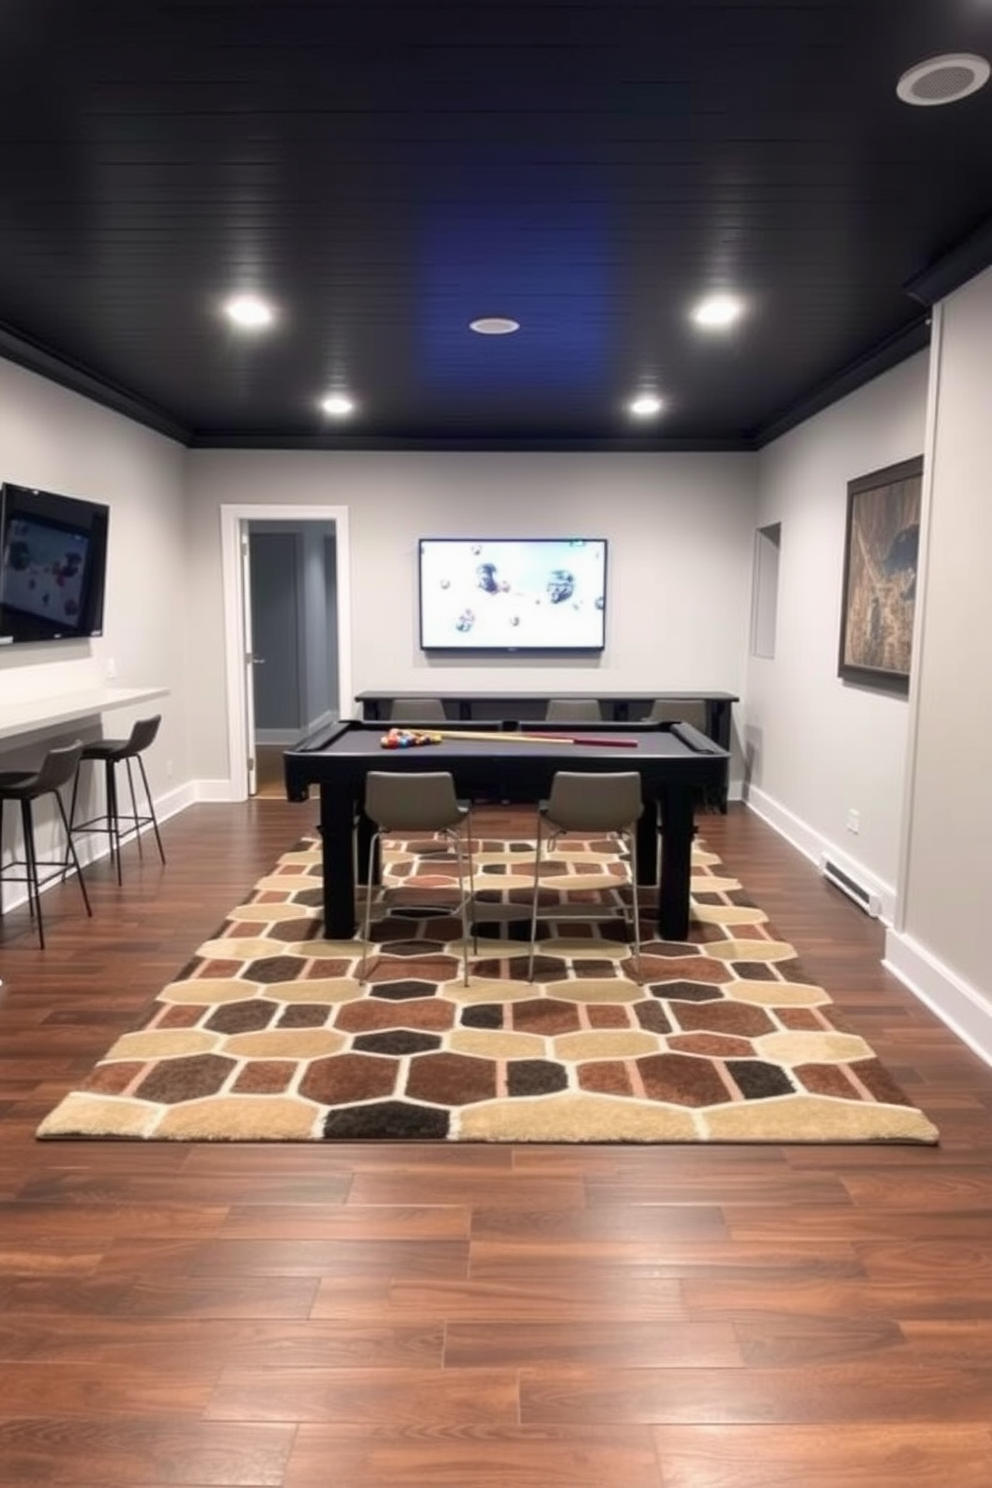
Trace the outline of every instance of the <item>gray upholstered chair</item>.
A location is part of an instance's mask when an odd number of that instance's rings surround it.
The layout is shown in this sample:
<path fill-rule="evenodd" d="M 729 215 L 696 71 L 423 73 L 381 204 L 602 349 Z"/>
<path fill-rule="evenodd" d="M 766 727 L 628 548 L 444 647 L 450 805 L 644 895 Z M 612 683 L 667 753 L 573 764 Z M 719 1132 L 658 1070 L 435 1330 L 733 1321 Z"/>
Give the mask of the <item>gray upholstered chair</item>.
<path fill-rule="evenodd" d="M 45 948 L 40 892 L 42 885 L 58 877 L 64 879 L 70 868 L 75 870 L 88 917 L 92 915 L 90 903 L 60 791 L 75 776 L 83 750 L 83 743 L 77 740 L 74 744 L 50 749 L 36 771 L 0 771 L 0 843 L 3 835 L 3 808 L 6 801 L 20 804 L 25 858 L 12 860 L 0 866 L 0 914 L 2 910 L 3 883 L 9 880 L 26 884 L 29 909 L 37 925 L 40 949 Z M 65 853 L 61 859 L 38 859 L 34 829 L 33 802 L 49 795 L 54 798 L 65 834 Z"/>
<path fill-rule="evenodd" d="M 471 843 L 471 809 L 458 801 L 451 772 L 371 771 L 367 774 L 364 809 L 374 828 L 369 845 L 368 874 L 362 937 L 365 949 L 364 979 L 367 979 L 373 900 L 387 908 L 388 900 L 402 896 L 403 889 L 376 889 L 374 882 L 376 853 L 384 836 L 411 833 L 430 832 L 442 836 L 455 852 L 459 887 L 459 902 L 455 911 L 461 916 L 463 943 L 463 983 L 469 986 L 469 936 L 472 923 L 471 911 L 474 901 L 474 876 Z"/>
<path fill-rule="evenodd" d="M 390 721 L 414 723 L 443 722 L 446 718 L 444 706 L 440 699 L 428 698 L 395 698 L 390 707 Z"/>
<path fill-rule="evenodd" d="M 666 698 L 655 700 L 647 717 L 653 721 L 685 721 L 705 734 L 707 725 L 707 711 L 705 702 L 697 699 Z"/>
<path fill-rule="evenodd" d="M 589 722 L 602 721 L 602 709 L 598 700 L 591 698 L 586 699 L 552 698 L 547 702 L 546 721 L 566 721 Z"/>
<path fill-rule="evenodd" d="M 617 839 L 626 865 L 629 908 L 624 904 L 624 918 L 632 930 L 637 978 L 640 979 L 640 922 L 635 870 L 636 825 L 643 811 L 641 779 L 637 771 L 604 773 L 557 771 L 553 778 L 549 800 L 539 809 L 531 911 L 530 949 L 528 979 L 533 980 L 542 859 L 564 833 L 575 832 L 612 835 Z M 615 908 L 583 905 L 566 907 L 560 917 L 614 918 Z"/>

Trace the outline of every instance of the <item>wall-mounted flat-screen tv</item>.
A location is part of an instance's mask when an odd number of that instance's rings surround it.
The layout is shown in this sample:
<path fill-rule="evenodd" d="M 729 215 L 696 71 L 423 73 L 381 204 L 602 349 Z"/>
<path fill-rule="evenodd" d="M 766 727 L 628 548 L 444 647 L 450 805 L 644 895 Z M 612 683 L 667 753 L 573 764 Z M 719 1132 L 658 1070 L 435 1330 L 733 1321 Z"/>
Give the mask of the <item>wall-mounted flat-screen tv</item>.
<path fill-rule="evenodd" d="M 108 506 L 6 482 L 0 488 L 0 644 L 86 638 L 102 634 L 109 520 Z"/>
<path fill-rule="evenodd" d="M 605 538 L 421 538 L 419 544 L 420 645 L 423 650 L 525 652 L 602 651 L 605 646 L 607 551 Z"/>

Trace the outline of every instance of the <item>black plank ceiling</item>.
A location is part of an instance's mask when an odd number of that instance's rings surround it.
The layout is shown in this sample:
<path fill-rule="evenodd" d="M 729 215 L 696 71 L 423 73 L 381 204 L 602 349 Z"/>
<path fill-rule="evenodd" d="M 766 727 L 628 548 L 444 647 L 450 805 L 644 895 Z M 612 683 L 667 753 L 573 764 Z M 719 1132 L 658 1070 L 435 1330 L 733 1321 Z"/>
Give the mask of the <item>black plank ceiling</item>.
<path fill-rule="evenodd" d="M 992 0 L 798 0 L 759 4 L 741 0 L 391 0 L 6 0 L 0 7 L 0 352 L 192 443 L 348 447 L 752 448 L 927 341 L 928 302 L 992 260 L 992 83 L 947 107 L 908 107 L 895 94 L 904 71 L 937 53 L 992 54 Z M 220 311 L 229 293 L 252 290 L 272 301 L 276 319 L 267 331 L 236 332 Z M 714 290 L 738 294 L 744 311 L 732 329 L 704 333 L 690 321 L 691 307 Z M 467 328 L 477 316 L 512 316 L 522 327 L 515 335 L 480 337 Z M 329 391 L 348 392 L 356 406 L 349 420 L 330 421 L 317 404 Z M 662 413 L 635 421 L 626 403 L 644 390 L 665 399 Z"/>

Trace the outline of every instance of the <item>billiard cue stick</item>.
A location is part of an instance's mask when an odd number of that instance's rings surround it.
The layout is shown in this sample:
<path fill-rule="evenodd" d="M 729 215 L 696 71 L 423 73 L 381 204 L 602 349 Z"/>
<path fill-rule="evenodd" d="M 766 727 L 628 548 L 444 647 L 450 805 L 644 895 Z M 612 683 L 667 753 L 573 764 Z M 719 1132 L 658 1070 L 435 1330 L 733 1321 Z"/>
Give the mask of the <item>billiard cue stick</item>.
<path fill-rule="evenodd" d="M 437 738 L 457 740 L 461 739 L 502 742 L 555 742 L 563 744 L 631 748 L 638 747 L 636 740 L 626 738 L 576 737 L 553 733 L 526 733 L 518 731 L 493 732 L 477 731 L 439 731 L 431 729 L 422 731 Z"/>

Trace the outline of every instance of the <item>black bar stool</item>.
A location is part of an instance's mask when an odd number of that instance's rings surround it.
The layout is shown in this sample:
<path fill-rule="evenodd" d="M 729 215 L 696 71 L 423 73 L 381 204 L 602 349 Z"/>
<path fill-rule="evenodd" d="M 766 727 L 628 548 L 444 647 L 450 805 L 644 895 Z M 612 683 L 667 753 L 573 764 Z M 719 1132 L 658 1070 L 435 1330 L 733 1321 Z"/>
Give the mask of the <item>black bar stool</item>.
<path fill-rule="evenodd" d="M 9 801 L 20 803 L 25 857 L 0 866 L 0 913 L 2 913 L 2 883 L 8 880 L 27 883 L 30 914 L 37 922 L 40 948 L 46 948 L 40 897 L 41 886 L 58 876 L 64 879 L 71 866 L 75 870 L 88 917 L 93 915 L 77 854 L 72 839 L 72 829 L 59 793 L 62 786 L 75 777 L 84 748 L 80 740 L 74 744 L 49 750 L 37 772 L 11 771 L 0 772 L 0 842 L 2 842 L 4 804 Z M 34 833 L 33 803 L 45 795 L 54 796 L 66 835 L 66 854 L 61 860 L 38 859 Z M 11 872 L 23 867 L 24 873 Z M 40 868 L 51 870 L 41 875 Z"/>
<path fill-rule="evenodd" d="M 124 835 L 137 834 L 139 854 L 142 850 L 140 829 L 149 824 L 153 828 L 161 861 L 166 862 L 148 781 L 141 754 L 155 740 L 161 721 L 161 715 L 137 721 L 127 739 L 104 739 L 83 745 L 80 761 L 104 762 L 106 811 L 77 825 L 75 817 L 81 769 L 76 770 L 69 820 L 72 833 L 98 832 L 108 834 L 111 859 L 115 861 L 118 885 L 122 883 L 121 851 L 123 822 L 125 828 Z M 130 814 L 120 812 L 116 778 L 116 765 L 122 762 L 126 765 L 132 810 Z M 139 814 L 132 769 L 132 760 L 137 761 L 147 801 L 147 813 Z"/>

